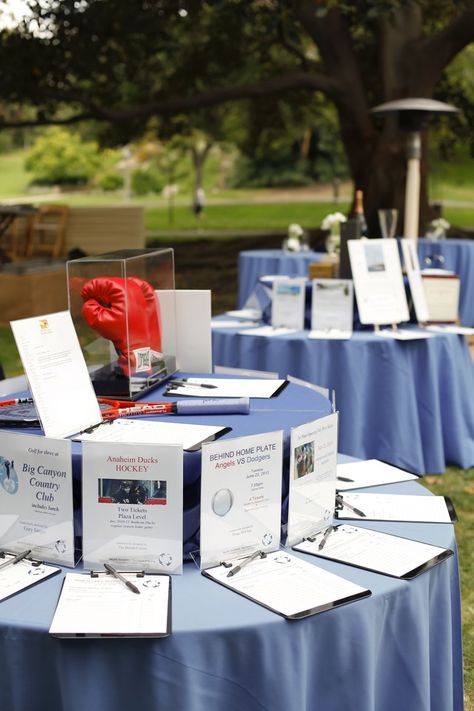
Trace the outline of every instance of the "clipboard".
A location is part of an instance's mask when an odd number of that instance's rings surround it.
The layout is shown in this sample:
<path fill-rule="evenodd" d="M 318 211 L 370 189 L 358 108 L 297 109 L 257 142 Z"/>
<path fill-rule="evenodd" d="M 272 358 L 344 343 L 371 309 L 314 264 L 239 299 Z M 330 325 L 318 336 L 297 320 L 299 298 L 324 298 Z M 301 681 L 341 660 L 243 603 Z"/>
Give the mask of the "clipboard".
<path fill-rule="evenodd" d="M 342 498 L 341 492 L 336 492 L 336 502 L 334 515 L 336 519 L 340 519 L 372 521 L 383 521 L 425 523 L 430 523 L 451 524 L 457 522 L 458 518 L 451 498 L 447 496 L 436 496 L 430 498 L 444 499 L 449 520 L 440 520 L 436 518 L 418 518 L 375 516 L 369 515 L 360 508 L 354 507 L 354 500 L 347 501 Z M 360 493 L 356 492 L 344 491 L 345 497 L 352 495 L 362 497 L 371 497 L 384 496 L 383 494 L 379 495 L 375 493 L 367 492 Z M 387 497 L 395 499 L 399 498 L 400 503 L 404 497 L 411 498 L 413 495 L 393 494 L 386 494 Z M 350 512 L 342 514 L 341 510 L 345 507 Z M 428 497 L 415 497 L 422 500 Z M 360 503 L 360 507 L 363 507 L 363 503 Z"/>
<path fill-rule="evenodd" d="M 61 568 L 43 562 L 29 557 L 26 557 L 17 563 L 9 565 L 3 569 L 0 567 L 0 602 L 1 602 L 54 576 L 61 572 Z M 9 552 L 0 552 L 0 566 L 15 558 L 17 554 Z"/>
<path fill-rule="evenodd" d="M 346 524 L 340 524 L 333 527 L 331 534 L 347 532 L 350 536 L 353 532 L 359 536 L 358 545 L 365 548 L 363 554 L 372 549 L 375 540 L 382 544 L 387 543 L 387 549 L 380 566 L 364 564 L 347 556 L 338 555 L 330 549 L 333 538 L 327 537 L 323 549 L 318 549 L 324 534 L 324 530 L 294 546 L 293 549 L 305 553 L 354 567 L 371 571 L 379 574 L 404 580 L 411 580 L 439 564 L 453 555 L 453 551 L 392 534 L 384 533 L 370 529 L 361 528 Z M 388 570 L 386 564 L 390 557 L 389 545 L 395 545 L 399 542 L 406 549 L 410 543 L 414 545 L 418 551 L 418 560 L 423 556 L 423 549 L 428 557 L 417 565 L 402 574 L 397 574 Z M 366 536 L 367 542 L 363 543 Z M 407 555 L 400 551 L 401 555 Z"/>
<path fill-rule="evenodd" d="M 146 573 L 142 571 L 124 571 L 120 573 L 140 589 L 140 595 L 136 595 L 106 571 L 90 571 L 90 573 L 67 573 L 64 579 L 49 632 L 52 636 L 63 638 L 89 639 L 94 638 L 157 638 L 166 637 L 171 634 L 172 595 L 171 575 Z M 80 600 L 81 591 L 85 592 L 83 601 Z M 140 621 L 137 625 L 133 624 L 135 618 Z M 147 616 L 156 614 L 155 618 Z"/>
<path fill-rule="evenodd" d="M 266 575 L 265 567 L 270 563 L 271 580 L 267 581 L 267 594 L 249 594 L 241 583 L 240 573 L 231 578 L 228 577 L 233 563 L 224 562 L 218 566 L 200 571 L 202 575 L 290 621 L 300 620 L 370 596 L 371 591 L 323 569 L 285 551 L 277 550 L 272 553 L 262 554 L 262 557 L 245 568 L 249 572 L 254 565 L 253 575 L 255 579 L 263 580 Z M 287 593 L 290 599 L 292 593 L 305 601 L 313 601 L 308 604 L 296 605 L 292 599 L 288 605 L 279 605 L 271 602 L 275 588 L 279 581 L 288 585 Z M 311 585 L 312 589 L 306 594 L 302 587 L 305 583 Z M 331 595 L 331 586 L 335 593 Z"/>

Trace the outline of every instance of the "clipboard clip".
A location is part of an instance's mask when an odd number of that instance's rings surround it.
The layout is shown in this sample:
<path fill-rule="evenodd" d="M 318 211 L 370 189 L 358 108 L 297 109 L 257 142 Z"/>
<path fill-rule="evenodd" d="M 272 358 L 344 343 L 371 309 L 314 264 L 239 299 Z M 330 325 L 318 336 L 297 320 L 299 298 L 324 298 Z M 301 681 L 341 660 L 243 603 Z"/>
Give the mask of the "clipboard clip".
<path fill-rule="evenodd" d="M 91 570 L 90 573 L 90 577 L 93 578 L 97 578 L 104 575 L 106 576 L 110 574 L 105 570 L 101 571 L 97 571 Z M 145 577 L 145 573 L 144 569 L 139 571 L 122 571 L 128 575 L 134 575 L 138 578 L 142 578 Z"/>

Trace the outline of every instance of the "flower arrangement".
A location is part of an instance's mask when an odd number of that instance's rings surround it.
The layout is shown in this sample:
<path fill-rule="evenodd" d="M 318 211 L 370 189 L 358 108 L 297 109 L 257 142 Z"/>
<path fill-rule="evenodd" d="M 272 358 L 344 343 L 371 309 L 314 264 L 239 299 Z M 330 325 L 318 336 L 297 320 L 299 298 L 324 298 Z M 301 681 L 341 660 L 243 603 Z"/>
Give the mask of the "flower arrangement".
<path fill-rule="evenodd" d="M 284 248 L 288 251 L 292 251 L 297 252 L 307 248 L 306 243 L 304 239 L 304 231 L 300 224 L 295 223 L 291 223 L 288 227 L 288 235 L 284 242 Z"/>
<path fill-rule="evenodd" d="M 340 235 L 340 227 L 341 223 L 346 222 L 346 218 L 343 214 L 339 212 L 335 212 L 327 215 L 323 220 L 320 227 L 324 230 L 329 230 L 331 234 Z"/>
<path fill-rule="evenodd" d="M 449 222 L 443 218 L 439 217 L 432 220 L 429 224 L 426 237 L 433 239 L 441 239 L 446 236 L 446 232 L 451 226 Z"/>

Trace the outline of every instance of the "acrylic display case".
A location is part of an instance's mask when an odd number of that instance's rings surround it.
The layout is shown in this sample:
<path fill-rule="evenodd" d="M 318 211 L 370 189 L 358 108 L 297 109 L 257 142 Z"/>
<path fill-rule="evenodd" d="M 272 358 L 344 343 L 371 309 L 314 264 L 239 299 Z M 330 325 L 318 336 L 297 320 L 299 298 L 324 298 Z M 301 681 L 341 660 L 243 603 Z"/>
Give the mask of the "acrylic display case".
<path fill-rule="evenodd" d="M 70 312 L 95 391 L 99 395 L 127 399 L 136 399 L 175 372 L 175 346 L 166 338 L 168 353 L 163 350 L 163 333 L 167 320 L 174 320 L 175 314 L 170 312 L 174 307 L 174 301 L 167 300 L 166 313 L 160 307 L 155 290 L 174 290 L 174 254 L 171 248 L 159 249 L 136 249 L 124 250 L 67 261 L 68 296 Z"/>

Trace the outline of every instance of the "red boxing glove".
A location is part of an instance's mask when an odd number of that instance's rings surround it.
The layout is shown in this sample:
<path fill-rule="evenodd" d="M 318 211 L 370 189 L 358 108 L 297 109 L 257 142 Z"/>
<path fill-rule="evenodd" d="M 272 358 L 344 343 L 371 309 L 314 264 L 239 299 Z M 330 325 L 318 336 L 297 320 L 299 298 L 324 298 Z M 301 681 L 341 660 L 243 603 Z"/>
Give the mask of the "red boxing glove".
<path fill-rule="evenodd" d="M 141 290 L 144 296 L 146 303 L 146 309 L 149 331 L 150 345 L 155 359 L 163 359 L 161 335 L 161 315 L 158 300 L 154 289 L 149 283 L 136 277 L 130 277 L 128 281 L 133 281 Z"/>
<path fill-rule="evenodd" d="M 88 325 L 104 337 L 112 341 L 118 354 L 118 362 L 125 374 L 129 375 L 133 372 L 144 372 L 151 369 L 151 351 L 150 332 L 148 321 L 147 304 L 142 289 L 134 280 L 117 277 L 100 277 L 89 280 L 82 289 L 81 294 L 84 303 L 82 309 L 83 316 Z"/>

